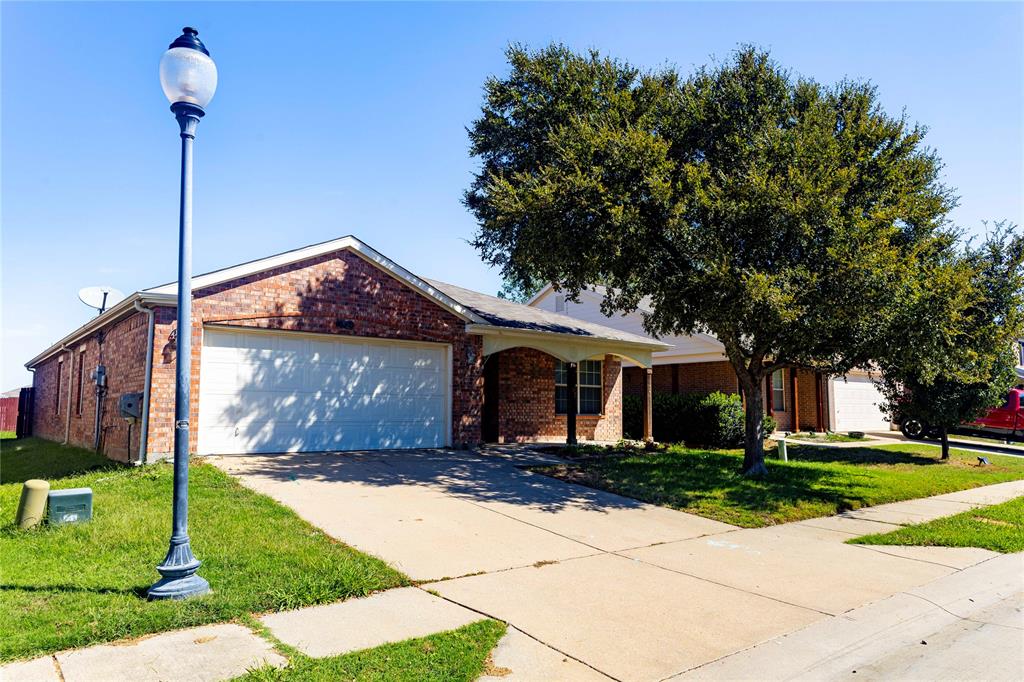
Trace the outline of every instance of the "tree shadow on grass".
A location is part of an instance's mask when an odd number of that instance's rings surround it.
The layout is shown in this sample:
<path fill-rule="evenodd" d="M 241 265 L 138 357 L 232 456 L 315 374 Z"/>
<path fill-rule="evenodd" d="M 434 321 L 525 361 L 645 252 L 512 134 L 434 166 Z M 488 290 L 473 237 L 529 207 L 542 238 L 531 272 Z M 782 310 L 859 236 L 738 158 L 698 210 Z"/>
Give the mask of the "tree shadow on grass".
<path fill-rule="evenodd" d="M 23 592 L 54 593 L 69 592 L 103 594 L 120 594 L 147 599 L 149 586 L 139 586 L 126 588 L 108 587 L 99 586 L 95 587 L 87 587 L 78 585 L 64 584 L 29 585 L 7 584 L 0 586 L 0 592 Z"/>
<path fill-rule="evenodd" d="M 928 466 L 942 463 L 938 456 L 910 451 L 891 450 L 878 447 L 835 447 L 789 444 L 788 450 L 791 454 L 791 460 L 798 462 L 807 462 L 864 465 L 882 465 L 907 464 Z"/>
<path fill-rule="evenodd" d="M 712 505 L 741 514 L 781 518 L 786 516 L 786 510 L 809 506 L 839 512 L 867 505 L 872 501 L 865 495 L 873 486 L 872 473 L 814 467 L 778 467 L 769 462 L 769 474 L 762 478 L 747 478 L 740 473 L 738 456 L 709 451 L 684 453 L 663 453 L 658 455 L 602 459 L 559 471 L 548 470 L 558 477 L 683 510 L 697 510 Z"/>

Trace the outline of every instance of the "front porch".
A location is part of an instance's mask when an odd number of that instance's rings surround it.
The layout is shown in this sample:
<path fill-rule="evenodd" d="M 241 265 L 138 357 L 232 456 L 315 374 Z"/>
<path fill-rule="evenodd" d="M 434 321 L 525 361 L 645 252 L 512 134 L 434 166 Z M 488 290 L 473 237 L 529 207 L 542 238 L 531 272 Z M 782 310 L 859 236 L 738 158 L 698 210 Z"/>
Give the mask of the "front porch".
<path fill-rule="evenodd" d="M 575 445 L 578 441 L 615 442 L 623 438 L 623 359 L 642 367 L 647 399 L 644 403 L 644 440 L 652 441 L 652 401 L 651 344 L 627 343 L 548 333 L 536 334 L 523 329 L 484 335 L 483 400 L 481 419 L 481 435 L 484 443 L 560 442 Z"/>
<path fill-rule="evenodd" d="M 784 368 L 767 377 L 762 390 L 766 413 L 775 419 L 779 431 L 804 431 L 823 432 L 828 429 L 829 397 L 824 375 L 809 369 L 796 368 Z M 677 394 L 723 392 L 729 394 L 741 393 L 737 377 L 729 361 L 662 363 L 653 367 L 653 393 Z M 645 395 L 648 369 L 641 367 L 626 366 L 623 371 L 623 390 L 626 395 Z"/>

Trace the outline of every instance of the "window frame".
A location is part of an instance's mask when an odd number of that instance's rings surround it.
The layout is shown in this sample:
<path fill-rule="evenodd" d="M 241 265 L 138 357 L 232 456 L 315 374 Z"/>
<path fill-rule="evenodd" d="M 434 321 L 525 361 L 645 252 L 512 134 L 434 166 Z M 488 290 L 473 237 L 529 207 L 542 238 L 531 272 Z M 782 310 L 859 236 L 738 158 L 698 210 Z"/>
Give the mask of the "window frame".
<path fill-rule="evenodd" d="M 773 372 L 771 378 L 771 403 L 773 412 L 785 412 L 786 408 L 785 387 L 785 369 L 779 369 Z M 776 380 L 777 376 L 779 381 L 779 386 L 776 386 Z"/>
<path fill-rule="evenodd" d="M 602 416 L 604 403 L 604 359 L 592 360 L 588 359 L 577 363 L 577 416 Z M 567 376 L 568 364 L 556 358 L 554 368 L 554 380 L 555 384 L 554 401 L 555 415 L 564 415 L 568 413 L 567 406 Z M 581 412 L 581 392 L 582 388 L 597 389 L 599 395 L 597 412 Z M 585 362 L 597 362 L 598 384 L 585 384 L 580 381 L 580 366 Z M 558 388 L 566 388 L 566 409 L 559 408 Z M 565 381 L 559 383 L 559 375 L 560 371 L 564 373 Z M 564 365 L 564 370 L 560 367 Z"/>
<path fill-rule="evenodd" d="M 60 412 L 63 373 L 64 365 L 64 359 L 60 358 L 57 362 L 57 372 L 55 392 L 54 411 L 55 415 L 59 416 Z"/>
<path fill-rule="evenodd" d="M 77 384 L 77 401 L 75 406 L 76 416 L 81 417 L 83 413 L 84 393 L 85 379 L 84 372 L 85 348 L 78 353 Z"/>

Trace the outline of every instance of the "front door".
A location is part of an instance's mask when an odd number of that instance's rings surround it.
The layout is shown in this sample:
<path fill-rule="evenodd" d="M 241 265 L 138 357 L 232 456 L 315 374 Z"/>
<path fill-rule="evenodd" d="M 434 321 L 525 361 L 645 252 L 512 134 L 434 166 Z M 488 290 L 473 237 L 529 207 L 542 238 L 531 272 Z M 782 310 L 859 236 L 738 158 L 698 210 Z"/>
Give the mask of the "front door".
<path fill-rule="evenodd" d="M 482 438 L 484 442 L 494 443 L 499 440 L 499 359 L 496 353 L 485 358 L 484 371 L 484 399 L 482 411 Z"/>

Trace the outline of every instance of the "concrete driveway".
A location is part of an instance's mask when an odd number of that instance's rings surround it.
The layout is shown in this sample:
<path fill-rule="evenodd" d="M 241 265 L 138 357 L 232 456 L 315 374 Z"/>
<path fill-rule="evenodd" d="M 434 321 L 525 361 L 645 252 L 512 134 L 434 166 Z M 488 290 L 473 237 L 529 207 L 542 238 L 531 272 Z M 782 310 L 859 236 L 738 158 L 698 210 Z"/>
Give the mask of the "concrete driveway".
<path fill-rule="evenodd" d="M 817 520 L 763 529 L 747 530 L 526 472 L 517 465 L 542 462 L 543 457 L 527 449 L 510 448 L 486 453 L 435 451 L 215 457 L 213 461 L 248 486 L 279 500 L 334 537 L 385 560 L 445 598 L 508 622 L 531 639 L 558 652 L 580 678 L 608 676 L 620 680 L 661 680 L 893 594 L 919 586 L 994 556 L 982 549 L 876 548 L 843 544 L 851 536 L 894 526 L 864 518 Z M 949 501 L 950 513 L 970 508 L 964 503 Z"/>

